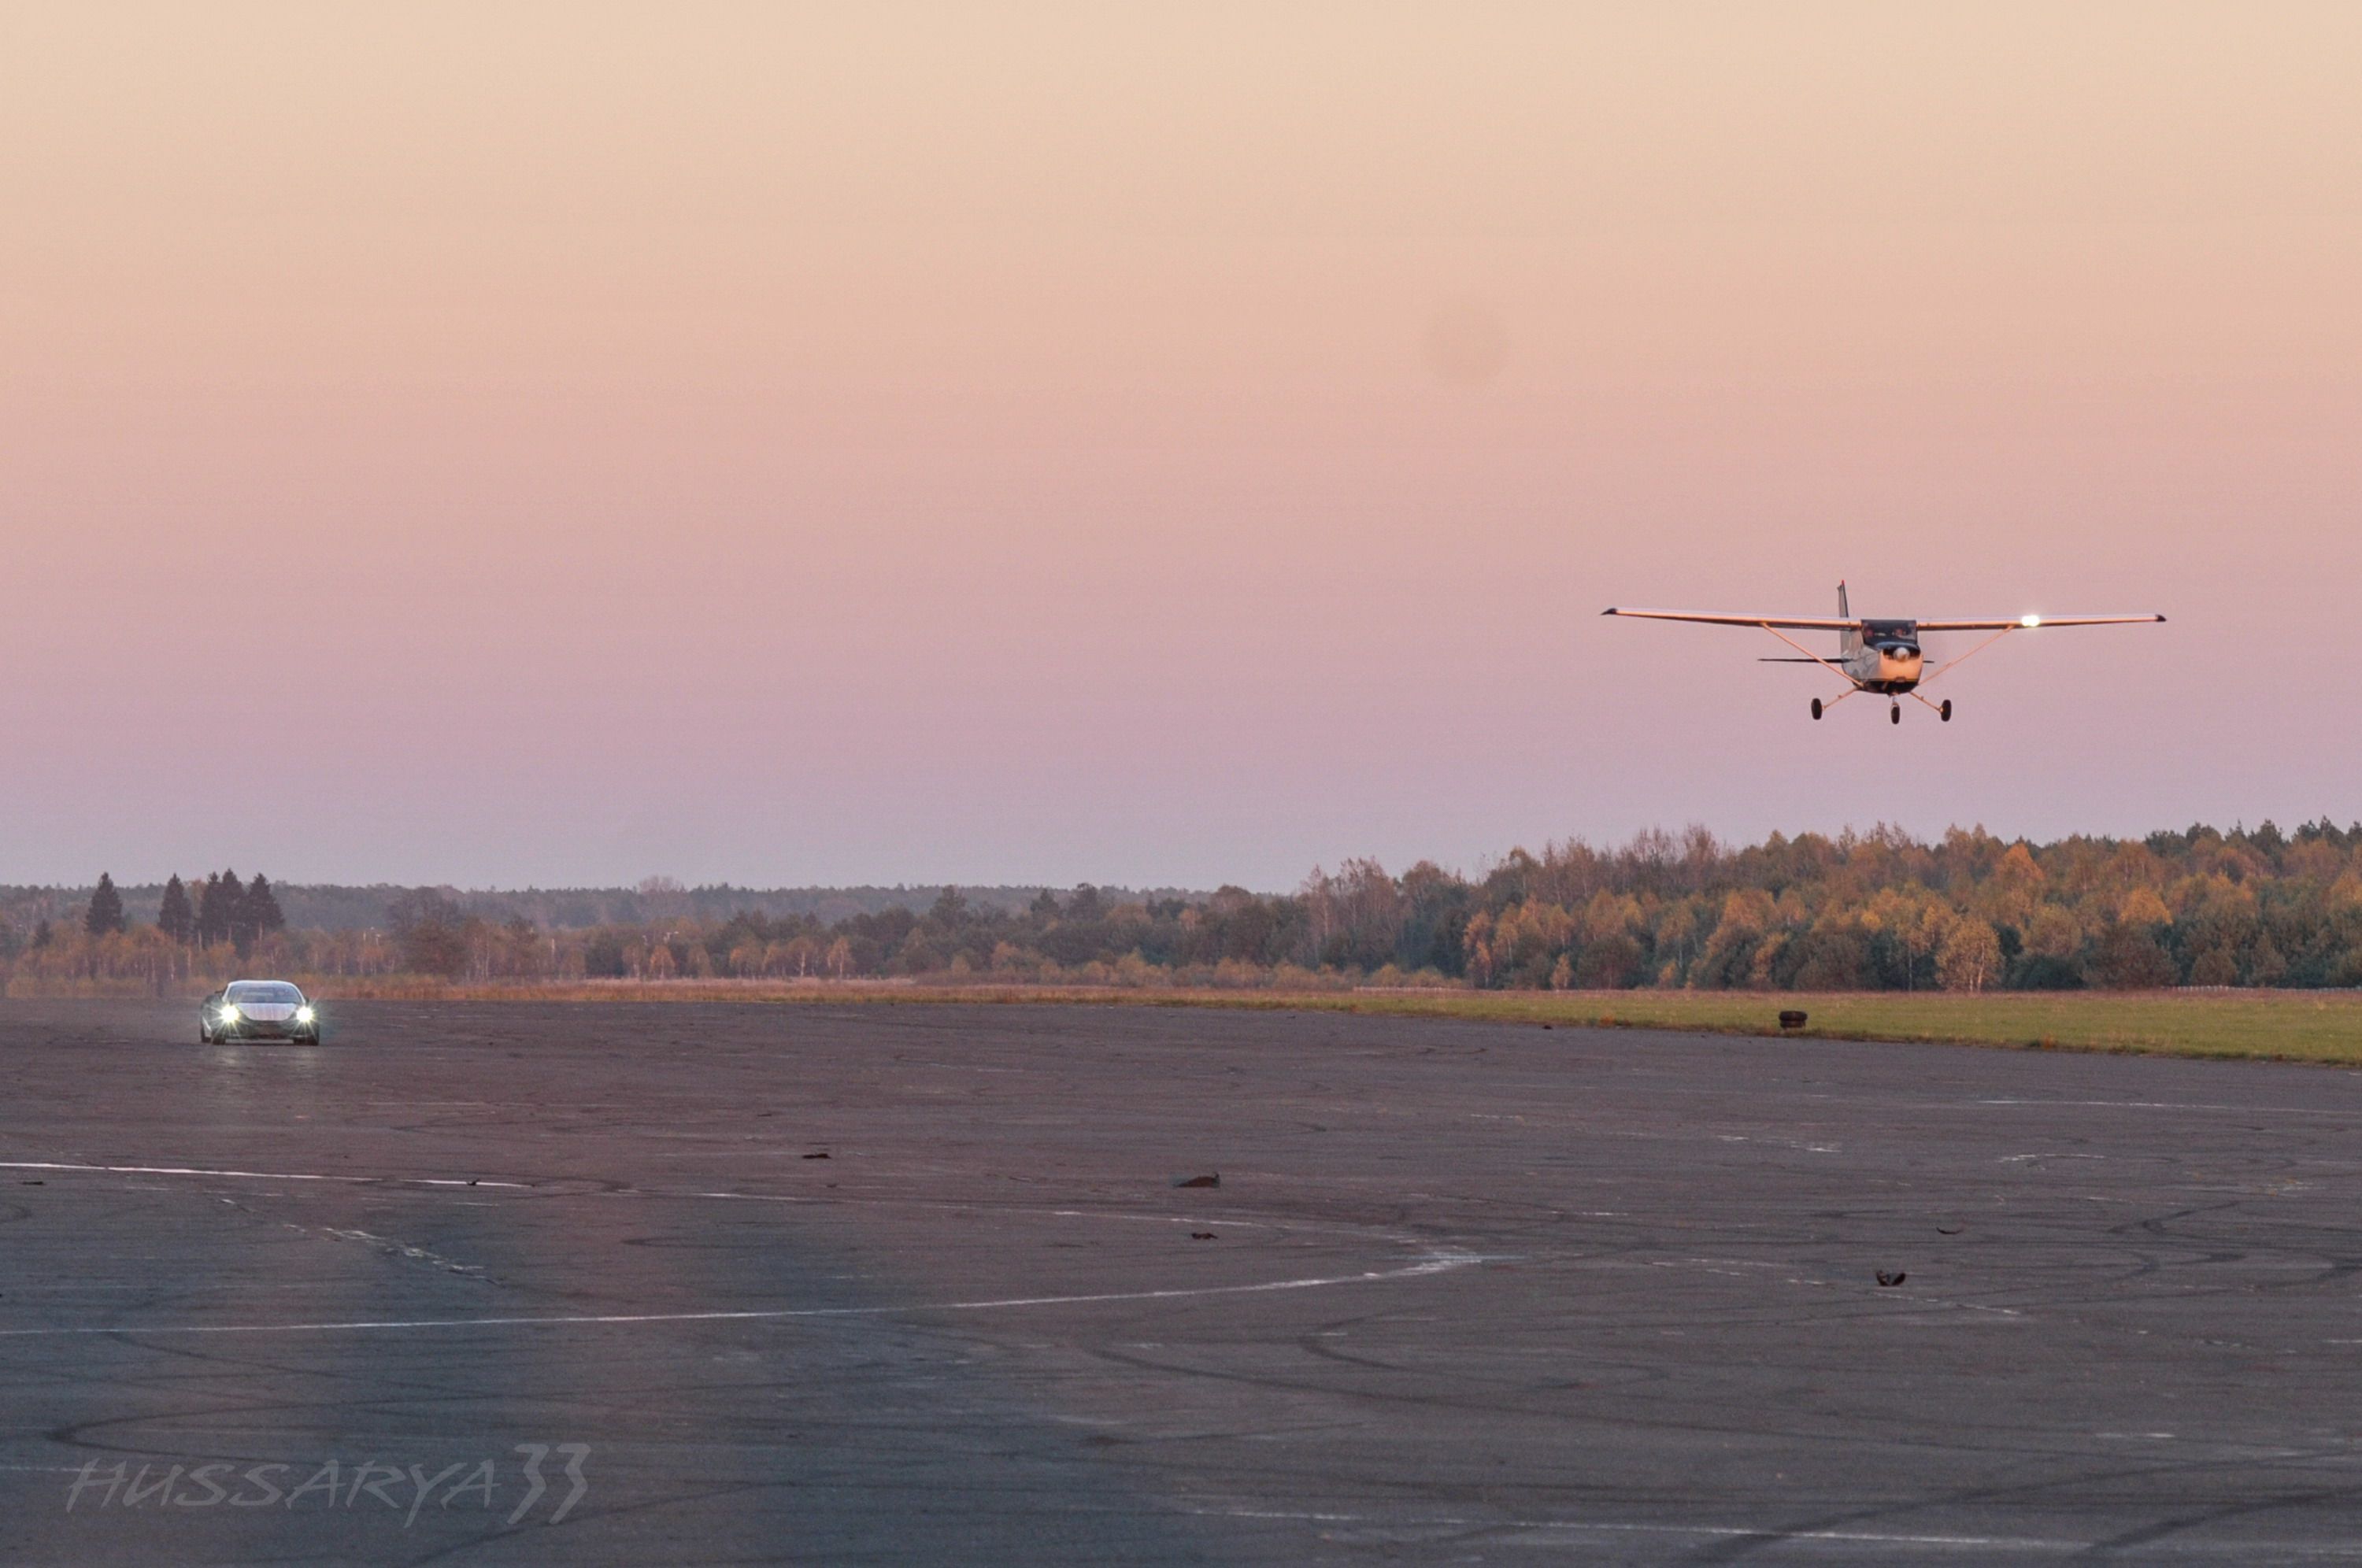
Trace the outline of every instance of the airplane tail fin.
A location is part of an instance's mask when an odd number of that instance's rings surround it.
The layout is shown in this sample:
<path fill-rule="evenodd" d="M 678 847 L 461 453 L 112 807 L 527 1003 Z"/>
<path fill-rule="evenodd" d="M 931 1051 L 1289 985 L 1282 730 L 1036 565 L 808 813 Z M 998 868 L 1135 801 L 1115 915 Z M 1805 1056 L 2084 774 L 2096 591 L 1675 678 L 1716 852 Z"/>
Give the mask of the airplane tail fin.
<path fill-rule="evenodd" d="M 1840 657 L 1849 656 L 1859 648 L 1861 635 L 1857 628 L 1840 632 Z M 1838 586 L 1838 617 L 1843 619 L 1850 617 L 1848 591 L 1842 579 Z"/>

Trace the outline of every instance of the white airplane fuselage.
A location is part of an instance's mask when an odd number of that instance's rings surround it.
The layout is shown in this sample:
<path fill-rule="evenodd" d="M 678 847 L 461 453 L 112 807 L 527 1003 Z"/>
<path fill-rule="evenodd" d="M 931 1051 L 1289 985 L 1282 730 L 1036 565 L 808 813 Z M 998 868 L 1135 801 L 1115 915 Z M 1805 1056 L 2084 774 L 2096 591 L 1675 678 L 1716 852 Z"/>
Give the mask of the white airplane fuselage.
<path fill-rule="evenodd" d="M 1887 648 L 1866 646 L 1849 657 L 1841 668 L 1861 687 L 1870 691 L 1891 694 L 1911 690 L 1921 681 L 1923 670 L 1923 656 L 1916 647 Z"/>
<path fill-rule="evenodd" d="M 1915 621 L 1866 621 L 1860 631 L 1843 633 L 1839 666 L 1860 689 L 1875 693 L 1895 695 L 1912 690 L 1922 680 L 1924 663 Z"/>

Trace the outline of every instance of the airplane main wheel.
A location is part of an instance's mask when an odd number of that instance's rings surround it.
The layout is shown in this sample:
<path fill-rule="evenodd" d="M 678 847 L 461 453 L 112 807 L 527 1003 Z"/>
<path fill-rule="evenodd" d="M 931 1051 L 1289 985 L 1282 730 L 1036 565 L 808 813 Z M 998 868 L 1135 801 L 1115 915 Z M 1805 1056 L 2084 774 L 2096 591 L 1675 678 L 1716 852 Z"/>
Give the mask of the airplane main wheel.
<path fill-rule="evenodd" d="M 1811 701 L 1810 710 L 1812 718 L 1816 721 L 1822 719 L 1824 709 L 1824 704 L 1820 699 L 1816 698 Z"/>
<path fill-rule="evenodd" d="M 1890 712 L 1890 723 L 1899 725 L 1901 717 L 1899 703 L 1891 706 Z"/>
<path fill-rule="evenodd" d="M 1952 705 L 1949 700 L 1945 700 L 1939 706 L 1939 716 L 1942 722 L 1949 723 L 1952 717 Z"/>

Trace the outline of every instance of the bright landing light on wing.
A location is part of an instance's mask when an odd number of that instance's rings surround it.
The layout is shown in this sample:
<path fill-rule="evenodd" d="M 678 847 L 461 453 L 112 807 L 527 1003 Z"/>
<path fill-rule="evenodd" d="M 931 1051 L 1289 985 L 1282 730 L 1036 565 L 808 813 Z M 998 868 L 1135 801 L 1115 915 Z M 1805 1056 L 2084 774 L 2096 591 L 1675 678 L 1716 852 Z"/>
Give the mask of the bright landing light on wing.
<path fill-rule="evenodd" d="M 2035 614 L 2028 614 L 2022 617 L 2020 623 L 2021 626 L 2030 629 L 2038 627 L 2041 623 L 2041 616 Z"/>

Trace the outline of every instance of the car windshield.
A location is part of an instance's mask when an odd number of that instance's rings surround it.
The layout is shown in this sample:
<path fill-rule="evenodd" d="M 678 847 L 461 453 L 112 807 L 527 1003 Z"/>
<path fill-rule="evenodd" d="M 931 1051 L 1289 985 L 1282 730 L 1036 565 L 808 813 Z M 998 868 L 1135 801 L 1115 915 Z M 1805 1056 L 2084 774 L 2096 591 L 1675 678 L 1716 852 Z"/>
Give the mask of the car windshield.
<path fill-rule="evenodd" d="M 247 982 L 230 985 L 227 988 L 225 999 L 231 1002 L 270 1004 L 296 1004 L 302 1001 L 302 994 L 296 986 L 281 982 Z"/>

